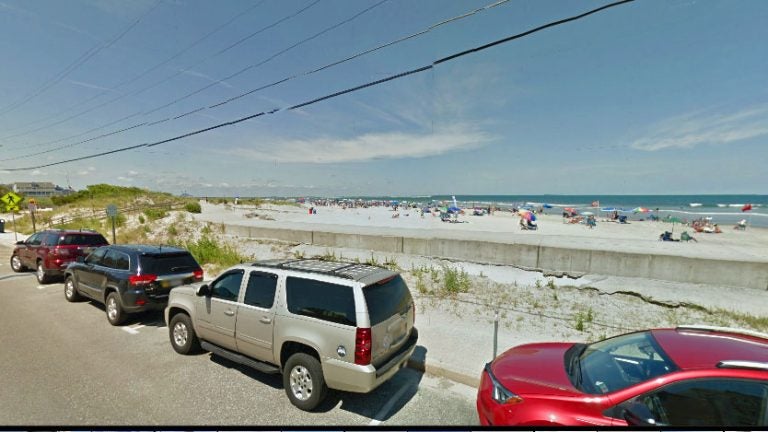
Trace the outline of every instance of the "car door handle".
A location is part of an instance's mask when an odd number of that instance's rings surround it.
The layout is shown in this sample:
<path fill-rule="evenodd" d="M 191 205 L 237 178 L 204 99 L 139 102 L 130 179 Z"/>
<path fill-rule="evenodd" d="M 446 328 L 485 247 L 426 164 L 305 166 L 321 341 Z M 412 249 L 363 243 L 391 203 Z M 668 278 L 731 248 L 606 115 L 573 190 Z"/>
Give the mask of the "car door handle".
<path fill-rule="evenodd" d="M 268 324 L 272 322 L 271 318 L 267 317 L 262 317 L 260 320 L 261 323 Z"/>
<path fill-rule="evenodd" d="M 234 316 L 235 314 L 235 312 L 231 310 L 226 310 L 224 313 L 225 315 L 230 316 Z"/>

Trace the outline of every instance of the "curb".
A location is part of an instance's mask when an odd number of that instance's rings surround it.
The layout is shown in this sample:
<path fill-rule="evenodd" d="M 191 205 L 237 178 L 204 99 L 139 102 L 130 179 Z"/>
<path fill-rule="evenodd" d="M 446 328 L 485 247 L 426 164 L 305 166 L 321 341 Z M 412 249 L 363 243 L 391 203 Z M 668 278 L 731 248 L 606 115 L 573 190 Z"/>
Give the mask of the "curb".
<path fill-rule="evenodd" d="M 475 388 L 479 388 L 480 382 L 480 378 L 463 373 L 450 370 L 442 367 L 429 364 L 422 360 L 412 357 L 407 362 L 406 367 L 425 373 L 436 376 L 445 378 L 455 382 L 460 383 Z"/>

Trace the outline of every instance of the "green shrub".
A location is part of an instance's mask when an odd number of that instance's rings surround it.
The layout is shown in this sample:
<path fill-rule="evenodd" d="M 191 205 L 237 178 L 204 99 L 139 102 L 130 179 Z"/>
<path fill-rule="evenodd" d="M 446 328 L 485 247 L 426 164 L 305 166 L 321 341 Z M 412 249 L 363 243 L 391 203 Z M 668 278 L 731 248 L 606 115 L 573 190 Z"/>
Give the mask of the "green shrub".
<path fill-rule="evenodd" d="M 190 241 L 182 244 L 195 258 L 201 265 L 206 263 L 217 264 L 227 267 L 241 263 L 248 260 L 248 257 L 242 255 L 233 247 L 227 244 L 222 244 L 210 237 L 205 236 L 196 241 Z"/>
<path fill-rule="evenodd" d="M 146 208 L 143 212 L 147 217 L 149 221 L 154 221 L 165 217 L 169 214 L 165 209 L 157 208 Z"/>
<path fill-rule="evenodd" d="M 200 205 L 199 202 L 190 202 L 185 205 L 185 207 L 186 211 L 190 213 L 201 213 L 202 210 Z"/>
<path fill-rule="evenodd" d="M 452 268 L 446 267 L 444 270 L 444 289 L 448 294 L 464 293 L 468 292 L 470 287 L 470 282 L 469 275 L 462 269 L 457 270 Z"/>
<path fill-rule="evenodd" d="M 143 215 L 139 215 L 138 218 L 138 220 L 140 224 L 144 224 L 146 221 Z"/>
<path fill-rule="evenodd" d="M 178 235 L 178 232 L 175 225 L 170 225 L 168 228 L 168 235 L 173 237 Z"/>

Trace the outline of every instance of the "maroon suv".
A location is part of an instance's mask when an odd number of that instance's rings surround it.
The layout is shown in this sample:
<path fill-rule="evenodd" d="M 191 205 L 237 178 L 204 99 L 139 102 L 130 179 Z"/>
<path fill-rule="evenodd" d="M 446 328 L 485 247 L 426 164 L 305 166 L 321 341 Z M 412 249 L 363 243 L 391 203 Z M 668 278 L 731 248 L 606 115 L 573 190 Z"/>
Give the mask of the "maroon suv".
<path fill-rule="evenodd" d="M 36 269 L 37 280 L 41 283 L 47 283 L 54 276 L 63 276 L 65 270 L 69 263 L 74 262 L 78 256 L 86 256 L 96 247 L 108 245 L 107 240 L 98 232 L 87 230 L 45 230 L 34 234 L 25 240 L 17 242 L 16 246 L 11 257 L 11 267 L 16 273 L 32 268 Z"/>

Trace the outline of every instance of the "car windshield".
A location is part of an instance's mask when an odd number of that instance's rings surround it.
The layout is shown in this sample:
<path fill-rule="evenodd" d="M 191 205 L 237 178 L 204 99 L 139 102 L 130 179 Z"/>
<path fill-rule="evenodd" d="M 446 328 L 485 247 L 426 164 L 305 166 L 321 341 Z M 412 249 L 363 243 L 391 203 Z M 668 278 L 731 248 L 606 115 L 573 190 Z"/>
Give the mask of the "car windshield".
<path fill-rule="evenodd" d="M 594 394 L 603 394 L 620 390 L 640 382 L 645 381 L 676 370 L 676 366 L 663 351 L 650 332 L 644 331 L 620 336 L 597 342 L 587 346 L 581 345 L 579 350 L 570 350 L 566 355 L 566 369 L 574 386 L 585 393 Z"/>

